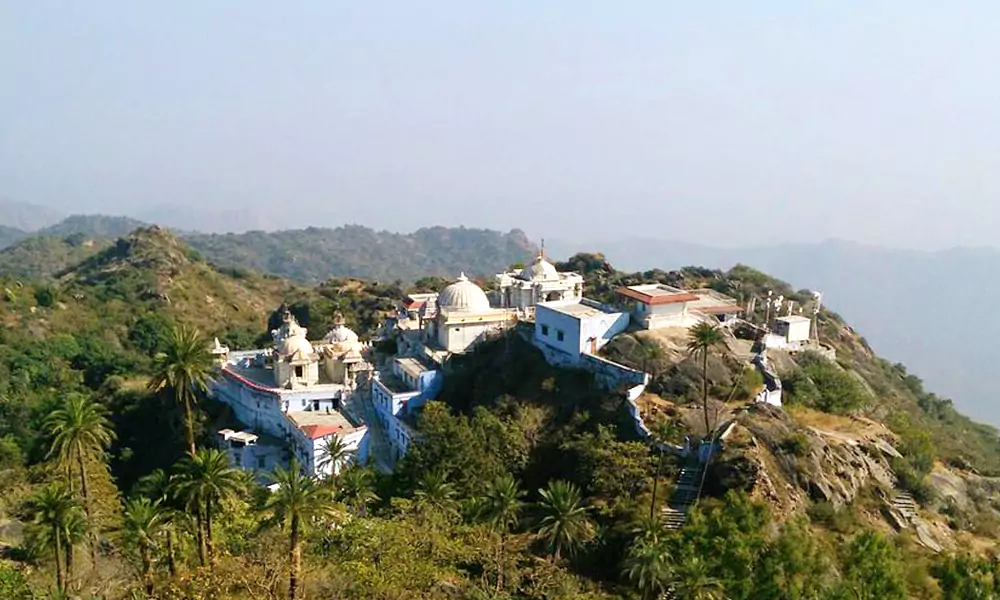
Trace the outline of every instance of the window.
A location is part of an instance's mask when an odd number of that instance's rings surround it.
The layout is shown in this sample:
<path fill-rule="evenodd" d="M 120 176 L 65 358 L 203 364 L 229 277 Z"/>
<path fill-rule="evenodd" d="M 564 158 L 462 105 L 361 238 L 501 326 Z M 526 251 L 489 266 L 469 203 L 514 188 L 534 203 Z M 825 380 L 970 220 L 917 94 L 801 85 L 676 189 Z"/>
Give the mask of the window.
<path fill-rule="evenodd" d="M 564 341 L 564 332 L 561 330 L 557 330 L 557 340 L 561 342 L 562 341 Z"/>
<path fill-rule="evenodd" d="M 301 366 L 296 366 L 295 369 L 295 376 L 299 378 L 303 378 L 303 367 Z"/>
<path fill-rule="evenodd" d="M 549 328 L 546 324 L 541 326 L 541 331 L 543 336 L 548 336 L 549 334 Z"/>
<path fill-rule="evenodd" d="M 266 457 L 262 456 L 258 456 L 260 457 L 257 457 L 257 468 L 262 470 L 265 469 L 266 465 Z"/>

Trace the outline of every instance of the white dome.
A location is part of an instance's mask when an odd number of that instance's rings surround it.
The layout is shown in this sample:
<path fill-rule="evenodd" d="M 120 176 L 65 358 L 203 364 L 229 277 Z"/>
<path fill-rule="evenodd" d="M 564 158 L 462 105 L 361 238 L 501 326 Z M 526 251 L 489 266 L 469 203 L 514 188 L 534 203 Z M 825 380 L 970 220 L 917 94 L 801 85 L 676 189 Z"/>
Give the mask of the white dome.
<path fill-rule="evenodd" d="M 489 310 L 491 308 L 489 300 L 484 291 L 477 285 L 470 280 L 462 273 L 457 280 L 445 288 L 438 296 L 437 303 L 439 307 L 452 310 L 481 311 Z"/>
<path fill-rule="evenodd" d="M 521 271 L 518 278 L 529 281 L 538 280 L 551 280 L 558 279 L 559 275 L 554 265 L 549 262 L 540 254 L 532 264 Z"/>
<path fill-rule="evenodd" d="M 357 342 L 359 338 L 357 334 L 347 327 L 341 324 L 338 324 L 328 332 L 324 339 L 325 342 L 336 344 L 340 343 Z"/>
<path fill-rule="evenodd" d="M 279 355 L 285 357 L 300 354 L 304 356 L 309 356 L 314 353 L 314 349 L 311 343 L 303 336 L 290 336 L 281 340 L 276 349 Z"/>

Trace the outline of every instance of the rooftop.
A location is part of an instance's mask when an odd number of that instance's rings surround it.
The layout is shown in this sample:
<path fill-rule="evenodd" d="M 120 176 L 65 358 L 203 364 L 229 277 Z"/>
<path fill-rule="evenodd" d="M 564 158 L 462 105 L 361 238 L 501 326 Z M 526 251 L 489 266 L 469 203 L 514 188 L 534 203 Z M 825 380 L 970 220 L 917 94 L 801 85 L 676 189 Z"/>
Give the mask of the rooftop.
<path fill-rule="evenodd" d="M 430 362 L 420 357 L 399 357 L 395 359 L 401 370 L 412 377 L 419 377 L 421 373 L 437 369 Z"/>
<path fill-rule="evenodd" d="M 795 323 L 810 322 L 809 318 L 799 315 L 788 315 L 790 316 L 778 317 L 775 319 L 778 321 L 782 321 L 788 323 Z"/>
<path fill-rule="evenodd" d="M 537 304 L 546 308 L 575 318 L 580 319 L 608 314 L 614 314 L 618 312 L 612 308 L 591 300 L 585 298 L 580 301 L 566 301 L 544 302 Z"/>
<path fill-rule="evenodd" d="M 344 414 L 337 410 L 303 411 L 285 413 L 310 439 L 318 439 L 335 433 L 339 434 L 351 432 L 361 428 L 350 421 Z"/>
<path fill-rule="evenodd" d="M 694 302 L 700 300 L 699 296 L 675 287 L 657 283 L 622 287 L 617 290 L 617 294 L 651 305 Z"/>
<path fill-rule="evenodd" d="M 697 289 L 690 292 L 699 298 L 688 306 L 703 313 L 712 314 L 735 313 L 742 312 L 742 308 L 738 304 L 736 300 L 730 297 L 711 289 Z"/>

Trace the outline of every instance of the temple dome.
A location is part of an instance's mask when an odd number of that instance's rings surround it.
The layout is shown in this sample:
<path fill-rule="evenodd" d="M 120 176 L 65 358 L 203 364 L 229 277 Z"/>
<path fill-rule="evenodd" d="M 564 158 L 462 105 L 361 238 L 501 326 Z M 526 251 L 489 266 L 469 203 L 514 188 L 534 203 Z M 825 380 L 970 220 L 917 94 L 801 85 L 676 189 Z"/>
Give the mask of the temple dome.
<path fill-rule="evenodd" d="M 306 339 L 304 335 L 294 335 L 282 339 L 278 344 L 276 349 L 279 355 L 284 357 L 298 355 L 303 357 L 310 356 L 314 353 L 314 349 L 311 343 Z"/>
<path fill-rule="evenodd" d="M 334 344 L 357 342 L 359 339 L 357 334 L 349 328 L 341 324 L 338 324 L 328 332 L 323 341 Z"/>
<path fill-rule="evenodd" d="M 477 285 L 468 279 L 463 272 L 456 281 L 445 288 L 438 296 L 437 303 L 439 307 L 450 310 L 485 311 L 491 308 L 489 300 L 485 292 Z"/>
<path fill-rule="evenodd" d="M 533 263 L 520 272 L 519 278 L 529 281 L 540 280 L 554 280 L 559 278 L 558 272 L 553 264 L 548 261 L 540 253 Z"/>

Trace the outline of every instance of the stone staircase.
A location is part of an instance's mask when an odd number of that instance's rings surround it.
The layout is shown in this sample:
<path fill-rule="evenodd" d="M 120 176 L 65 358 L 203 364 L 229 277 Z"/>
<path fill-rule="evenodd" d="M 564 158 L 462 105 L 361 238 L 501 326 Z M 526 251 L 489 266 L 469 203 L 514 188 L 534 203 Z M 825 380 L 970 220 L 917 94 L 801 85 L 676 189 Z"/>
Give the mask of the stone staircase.
<path fill-rule="evenodd" d="M 667 530 L 676 530 L 681 528 L 686 521 L 688 509 L 697 503 L 703 470 L 701 465 L 693 464 L 682 468 L 679 474 L 672 494 L 667 506 L 662 511 L 662 515 L 666 522 Z"/>
<path fill-rule="evenodd" d="M 918 506 L 912 495 L 906 492 L 897 490 L 891 501 L 892 506 L 908 521 L 912 521 L 917 515 Z"/>

